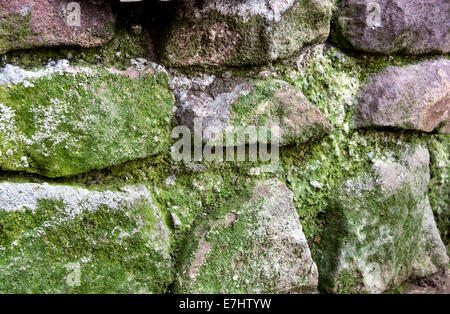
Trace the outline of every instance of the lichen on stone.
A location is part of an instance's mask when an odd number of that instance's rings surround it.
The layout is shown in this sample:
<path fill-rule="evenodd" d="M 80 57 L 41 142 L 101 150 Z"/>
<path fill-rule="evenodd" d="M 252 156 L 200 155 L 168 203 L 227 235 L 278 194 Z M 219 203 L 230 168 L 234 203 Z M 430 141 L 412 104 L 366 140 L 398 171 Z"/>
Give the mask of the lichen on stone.
<path fill-rule="evenodd" d="M 243 0 L 185 1 L 144 1 L 114 4 L 117 24 L 105 30 L 113 38 L 102 46 L 90 48 L 68 47 L 37 48 L 28 41 L 34 26 L 25 24 L 29 10 L 26 6 L 15 25 L 5 24 L 0 7 L 0 49 L 24 46 L 32 50 L 9 51 L 0 56 L 0 277 L 0 293 L 313 293 L 401 293 L 408 282 L 448 268 L 450 146 L 447 128 L 446 66 L 450 55 L 375 55 L 358 52 L 358 47 L 343 41 L 346 23 L 364 30 L 365 4 L 360 4 L 355 21 L 339 21 L 339 15 L 345 13 L 337 0 Z M 171 133 L 176 124 L 193 128 L 194 118 L 203 118 L 202 130 L 217 124 L 225 137 L 247 127 L 268 127 L 279 121 L 282 135 L 277 166 L 269 169 L 263 158 L 250 159 L 251 137 L 224 147 L 223 159 L 195 158 L 194 148 L 186 153 L 192 160 L 174 160 L 175 141 Z M 382 86 L 365 105 L 377 107 L 378 100 L 388 99 L 389 106 L 377 109 L 396 123 L 362 125 L 357 122 L 367 85 L 394 68 L 400 73 L 414 73 L 402 88 L 395 89 L 407 76 L 399 75 Z M 393 99 L 406 98 L 404 104 L 439 105 L 424 110 L 423 119 L 413 120 L 408 106 L 398 107 L 407 124 L 392 116 Z M 405 41 L 386 42 L 395 49 L 419 42 L 430 34 L 409 32 Z M 437 94 L 429 93 L 434 87 L 421 79 L 432 76 L 442 83 Z M 233 155 L 241 150 L 245 160 L 227 160 L 228 147 Z M 216 142 L 204 134 L 202 152 Z M 380 30 L 377 26 L 355 39 L 361 41 Z M 14 43 L 1 41 L 4 36 L 18 40 Z M 409 9 L 413 8 L 408 1 L 399 1 Z M 346 50 L 335 47 L 331 42 L 346 46 Z M 444 12 L 432 11 L 442 19 Z M 331 27 L 332 36 L 324 43 Z M 433 121 L 425 128 L 422 121 Z M 331 12 L 336 16 L 330 25 Z"/>
<path fill-rule="evenodd" d="M 172 279 L 171 241 L 170 232 L 165 224 L 163 214 L 153 202 L 150 192 L 143 186 L 129 186 L 119 191 L 111 191 L 93 192 L 79 187 L 28 183 L 22 184 L 3 182 L 0 187 L 0 292 L 5 293 L 163 293 Z"/>
<path fill-rule="evenodd" d="M 4 85 L 0 86 L 1 121 L 0 128 L 0 167 L 5 170 L 22 171 L 41 174 L 51 177 L 69 176 L 95 169 L 100 169 L 129 160 L 146 157 L 167 150 L 171 141 L 170 130 L 172 115 L 173 96 L 167 86 L 168 78 L 164 72 L 149 70 L 136 79 L 123 75 L 115 75 L 101 68 L 95 68 L 89 73 L 58 73 L 15 85 L 9 88 Z"/>
<path fill-rule="evenodd" d="M 186 247 L 181 255 L 178 276 L 174 286 L 175 292 L 206 293 L 299 293 L 315 292 L 317 286 L 317 269 L 312 259 L 292 202 L 292 193 L 284 186 L 275 180 L 256 183 L 251 199 L 245 201 L 240 198 L 235 199 L 213 213 L 206 222 L 193 230 Z"/>
<path fill-rule="evenodd" d="M 429 181 L 429 154 L 427 150 L 419 146 L 406 149 L 397 160 L 375 160 L 372 172 L 364 173 L 343 183 L 330 205 L 325 232 L 321 246 L 321 252 L 316 259 L 321 277 L 321 285 L 324 290 L 337 292 L 344 288 L 348 292 L 380 293 L 389 288 L 395 287 L 405 280 L 433 274 L 448 263 L 448 257 L 435 223 L 427 194 Z M 342 272 L 351 273 L 353 278 L 359 273 L 360 281 L 351 285 L 342 281 Z"/>

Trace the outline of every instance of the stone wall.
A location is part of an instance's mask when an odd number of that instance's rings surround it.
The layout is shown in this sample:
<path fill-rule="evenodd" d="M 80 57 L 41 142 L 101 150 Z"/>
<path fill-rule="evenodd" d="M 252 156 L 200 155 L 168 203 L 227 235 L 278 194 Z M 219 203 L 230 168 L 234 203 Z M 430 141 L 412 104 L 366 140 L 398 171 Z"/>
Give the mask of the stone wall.
<path fill-rule="evenodd" d="M 0 0 L 0 293 L 377 293 L 406 291 L 408 282 L 446 271 L 448 264 L 450 204 L 450 2 L 438 0 L 282 0 L 136 1 Z M 181 134 L 188 140 L 180 145 Z"/>

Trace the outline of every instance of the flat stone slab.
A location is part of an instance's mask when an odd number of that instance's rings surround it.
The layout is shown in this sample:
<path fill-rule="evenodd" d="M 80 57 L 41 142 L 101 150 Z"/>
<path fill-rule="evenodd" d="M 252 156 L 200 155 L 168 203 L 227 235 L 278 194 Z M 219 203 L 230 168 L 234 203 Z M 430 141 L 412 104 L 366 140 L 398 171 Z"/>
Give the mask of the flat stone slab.
<path fill-rule="evenodd" d="M 435 53 L 450 53 L 450 5 L 449 1 L 434 0 L 341 0 L 339 6 L 336 21 L 333 29 L 331 38 L 333 42 L 344 47 L 366 52 L 389 54 L 397 53 L 415 55 Z"/>
<path fill-rule="evenodd" d="M 0 0 L 0 54 L 10 50 L 64 45 L 69 46 L 92 47 L 104 45 L 113 38 L 115 19 L 109 1 L 85 1 L 55 0 L 51 1 L 41 0 Z"/>

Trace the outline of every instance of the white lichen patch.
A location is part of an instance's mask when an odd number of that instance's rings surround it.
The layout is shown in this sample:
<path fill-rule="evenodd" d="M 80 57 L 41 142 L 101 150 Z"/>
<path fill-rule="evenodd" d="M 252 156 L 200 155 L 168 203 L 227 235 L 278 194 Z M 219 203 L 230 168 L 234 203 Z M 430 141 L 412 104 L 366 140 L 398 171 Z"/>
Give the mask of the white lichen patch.
<path fill-rule="evenodd" d="M 175 91 L 180 90 L 204 90 L 213 83 L 216 77 L 214 75 L 202 74 L 198 75 L 200 76 L 189 77 L 180 73 L 175 73 L 170 77 L 169 84 L 170 88 Z"/>
<path fill-rule="evenodd" d="M 133 206 L 138 201 L 144 201 L 154 207 L 150 193 L 144 186 L 131 186 L 125 187 L 120 191 L 108 191 L 98 192 L 76 187 L 59 185 L 24 183 L 13 183 L 5 182 L 0 184 L 0 211 L 19 211 L 27 209 L 33 211 L 39 207 L 39 200 L 61 200 L 64 204 L 64 208 L 69 217 L 79 214 L 85 210 L 94 211 L 103 206 L 115 210 Z"/>
<path fill-rule="evenodd" d="M 131 186 L 127 186 L 118 191 L 92 191 L 84 188 L 60 185 L 25 183 L 16 183 L 4 182 L 0 184 L 0 213 L 3 211 L 22 211 L 29 210 L 33 212 L 39 209 L 40 202 L 46 200 L 57 201 L 61 201 L 63 205 L 60 209 L 64 211 L 65 215 L 43 224 L 58 225 L 65 221 L 74 219 L 84 212 L 89 211 L 93 212 L 100 209 L 117 210 L 126 210 L 142 204 L 151 208 L 157 220 L 154 227 L 158 231 L 153 240 L 155 245 L 161 249 L 164 244 L 169 242 L 169 231 L 162 220 L 162 216 L 152 199 L 150 191 L 144 185 Z M 138 223 L 138 228 L 130 233 L 123 233 L 121 238 L 128 237 L 141 230 Z"/>
<path fill-rule="evenodd" d="M 117 75 L 124 75 L 134 79 L 138 79 L 141 75 L 150 74 L 163 74 L 168 75 L 167 70 L 163 66 L 156 63 L 150 61 L 144 58 L 139 58 L 135 59 L 129 59 L 132 66 L 124 70 L 120 70 L 114 67 L 106 68 L 106 70 L 112 74 Z"/>
<path fill-rule="evenodd" d="M 0 85 L 12 84 L 16 84 L 23 83 L 27 87 L 32 87 L 33 85 L 31 81 L 46 76 L 51 76 L 52 74 L 73 73 L 78 73 L 83 72 L 91 75 L 94 71 L 90 68 L 84 67 L 71 67 L 69 61 L 65 59 L 61 59 L 56 62 L 49 62 L 44 69 L 37 69 L 29 71 L 13 65 L 6 64 L 4 68 L 0 68 Z"/>
<path fill-rule="evenodd" d="M 279 22 L 285 12 L 295 4 L 296 0 L 268 0 L 264 1 L 258 0 L 232 1 L 226 0 L 218 0 L 206 2 L 201 12 L 216 11 L 224 15 L 237 15 L 245 19 L 247 19 L 253 16 L 259 16 L 270 22 Z"/>

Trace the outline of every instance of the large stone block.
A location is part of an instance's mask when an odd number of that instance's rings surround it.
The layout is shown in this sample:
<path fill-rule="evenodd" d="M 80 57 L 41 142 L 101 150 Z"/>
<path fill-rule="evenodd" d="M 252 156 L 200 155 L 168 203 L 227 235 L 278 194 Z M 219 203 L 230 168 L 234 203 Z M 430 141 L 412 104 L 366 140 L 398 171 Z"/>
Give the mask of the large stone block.
<path fill-rule="evenodd" d="M 2 182 L 0 186 L 0 293 L 164 293 L 172 280 L 171 234 L 164 221 L 163 215 L 153 201 L 150 191 L 145 186 L 127 186 L 118 191 L 102 190 L 95 191 L 75 186 Z"/>
<path fill-rule="evenodd" d="M 332 32 L 332 41 L 344 47 L 366 52 L 387 54 L 398 53 L 416 55 L 432 53 L 450 53 L 450 2 L 441 0 L 341 0 Z"/>
<path fill-rule="evenodd" d="M 0 53 L 16 49 L 24 49 L 48 46 L 58 46 L 62 45 L 88 47 L 100 46 L 106 43 L 113 37 L 115 18 L 112 12 L 110 1 L 101 1 L 41 0 L 30 1 L 26 0 L 0 0 Z"/>
<path fill-rule="evenodd" d="M 331 17 L 331 4 L 326 0 L 272 0 L 268 1 L 250 0 L 239 1 L 227 0 L 198 1 L 188 0 L 179 4 L 174 20 L 168 28 L 162 38 L 160 54 L 163 61 L 168 65 L 176 67 L 199 66 L 237 66 L 263 64 L 270 61 L 288 57 L 299 51 L 303 46 L 324 41 L 328 37 Z"/>
<path fill-rule="evenodd" d="M 139 70 L 132 68 L 127 71 L 119 71 L 115 69 L 72 67 L 62 60 L 56 66 L 37 71 L 25 71 L 13 66 L 8 66 L 0 72 L 0 168 L 4 170 L 38 173 L 50 177 L 70 176 L 96 169 L 100 169 L 131 160 L 142 158 L 169 150 L 171 139 L 171 123 L 174 98 L 168 86 L 168 78 L 166 73 L 158 67 L 148 66 Z"/>
<path fill-rule="evenodd" d="M 293 201 L 292 192 L 276 179 L 257 183 L 250 200 L 230 200 L 230 205 L 220 209 L 193 232 L 181 256 L 178 278 L 175 282 L 174 291 L 180 293 L 304 293 L 316 291 L 318 280 L 317 268 L 312 259 Z"/>
<path fill-rule="evenodd" d="M 420 146 L 405 150 L 398 160 L 375 160 L 372 171 L 345 182 L 341 189 L 337 191 L 329 211 L 329 215 L 317 262 L 319 269 L 322 288 L 330 292 L 347 293 L 380 293 L 390 288 L 396 288 L 405 280 L 429 276 L 437 272 L 448 264 L 449 259 L 446 253 L 446 249 L 439 235 L 427 195 L 430 176 L 429 171 L 429 152 L 424 148 Z"/>

